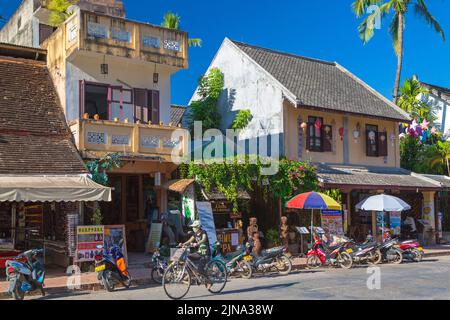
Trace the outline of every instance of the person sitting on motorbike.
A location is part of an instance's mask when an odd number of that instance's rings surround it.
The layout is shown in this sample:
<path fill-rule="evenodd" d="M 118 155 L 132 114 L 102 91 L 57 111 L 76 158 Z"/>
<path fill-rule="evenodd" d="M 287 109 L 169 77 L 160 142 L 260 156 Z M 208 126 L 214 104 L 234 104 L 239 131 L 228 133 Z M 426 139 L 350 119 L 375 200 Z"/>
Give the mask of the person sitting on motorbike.
<path fill-rule="evenodd" d="M 252 251 L 255 255 L 255 256 L 259 257 L 261 254 L 262 249 L 262 245 L 260 239 L 260 233 L 258 232 L 253 232 L 253 238 L 252 236 L 253 244 L 253 251 Z"/>
<path fill-rule="evenodd" d="M 194 221 L 192 225 L 190 226 L 193 230 L 193 234 L 188 241 L 179 245 L 185 247 L 190 246 L 198 249 L 197 251 L 189 254 L 188 256 L 190 260 L 197 264 L 197 266 L 199 273 L 205 276 L 205 270 L 206 264 L 209 260 L 211 254 L 210 251 L 210 247 L 208 237 L 205 231 L 201 227 L 200 221 Z"/>

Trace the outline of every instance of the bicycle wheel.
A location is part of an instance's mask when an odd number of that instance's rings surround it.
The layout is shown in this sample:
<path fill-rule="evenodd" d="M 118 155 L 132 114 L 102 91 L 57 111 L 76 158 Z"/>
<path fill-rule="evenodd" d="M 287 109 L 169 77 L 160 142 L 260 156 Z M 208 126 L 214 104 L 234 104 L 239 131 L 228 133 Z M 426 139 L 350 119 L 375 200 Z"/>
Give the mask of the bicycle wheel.
<path fill-rule="evenodd" d="M 208 291 L 214 294 L 218 294 L 222 292 L 225 287 L 228 277 L 228 273 L 225 264 L 219 261 L 212 261 L 208 263 L 205 269 L 207 278 L 207 280 L 210 282 L 206 284 L 211 286 L 208 289 Z"/>
<path fill-rule="evenodd" d="M 191 277 L 188 271 L 183 264 L 175 263 L 171 264 L 165 272 L 162 280 L 162 284 L 165 292 L 168 297 L 174 300 L 178 300 L 183 298 L 188 292 L 190 288 L 191 284 Z"/>

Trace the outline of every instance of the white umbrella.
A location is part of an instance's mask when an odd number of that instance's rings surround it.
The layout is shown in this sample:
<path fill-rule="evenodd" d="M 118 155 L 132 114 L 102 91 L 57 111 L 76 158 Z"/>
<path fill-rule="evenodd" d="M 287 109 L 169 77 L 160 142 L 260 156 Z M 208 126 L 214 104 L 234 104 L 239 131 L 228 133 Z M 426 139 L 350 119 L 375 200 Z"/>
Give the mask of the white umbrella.
<path fill-rule="evenodd" d="M 395 212 L 399 212 L 409 210 L 411 209 L 411 206 L 401 199 L 396 197 L 384 194 L 373 196 L 366 199 L 356 205 L 356 209 L 367 211 L 376 211 Z"/>

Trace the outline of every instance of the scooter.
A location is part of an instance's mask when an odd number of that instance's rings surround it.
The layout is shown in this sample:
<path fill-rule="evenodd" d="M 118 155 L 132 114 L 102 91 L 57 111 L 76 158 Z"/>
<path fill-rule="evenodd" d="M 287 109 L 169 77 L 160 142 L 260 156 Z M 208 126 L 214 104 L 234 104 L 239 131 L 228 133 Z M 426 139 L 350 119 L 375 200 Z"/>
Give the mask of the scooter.
<path fill-rule="evenodd" d="M 382 261 L 385 262 L 397 264 L 401 264 L 403 260 L 403 255 L 401 250 L 396 248 L 398 241 L 389 237 L 384 241 L 384 243 L 379 246 L 378 249 L 381 253 Z"/>
<path fill-rule="evenodd" d="M 251 265 L 252 271 L 256 272 L 260 272 L 264 273 L 272 271 L 277 271 L 281 275 L 287 275 L 291 272 L 292 268 L 292 262 L 286 254 L 286 247 L 279 247 L 261 251 L 261 256 L 257 256 L 252 253 L 252 246 L 248 243 L 245 248 L 247 248 L 246 253 L 251 253 L 244 256 L 244 260 Z"/>
<path fill-rule="evenodd" d="M 212 260 L 217 260 L 223 263 L 227 267 L 227 271 L 229 276 L 235 273 L 240 275 L 243 279 L 251 279 L 253 271 L 252 266 L 247 260 L 252 261 L 250 249 L 250 245 L 248 245 L 244 248 L 240 248 L 236 251 L 228 254 L 223 254 L 222 245 L 218 240 L 215 244 L 212 256 Z"/>
<path fill-rule="evenodd" d="M 167 270 L 169 263 L 169 257 L 166 257 L 161 254 L 161 248 L 158 244 L 156 249 L 152 256 L 152 265 L 151 276 L 152 280 L 159 284 L 162 284 L 162 282 L 165 270 Z"/>
<path fill-rule="evenodd" d="M 349 242 L 346 246 L 346 252 L 350 254 L 354 262 L 358 264 L 365 263 L 378 264 L 381 262 L 382 256 L 380 251 L 378 247 L 378 243 L 373 241 L 373 237 L 370 235 L 368 235 L 366 241 L 361 244 L 356 244 L 353 240 L 349 240 Z"/>
<path fill-rule="evenodd" d="M 126 288 L 130 288 L 132 280 L 130 273 L 128 272 L 124 256 L 121 250 L 123 243 L 122 239 L 117 246 L 116 243 L 110 250 L 106 250 L 103 246 L 97 246 L 97 249 L 104 249 L 103 253 L 95 255 L 95 270 L 98 274 L 98 279 L 102 284 L 107 291 L 110 292 L 114 291 L 116 283 L 120 283 Z"/>
<path fill-rule="evenodd" d="M 42 296 L 45 296 L 44 286 L 45 272 L 44 266 L 38 258 L 38 255 L 43 253 L 44 249 L 32 249 L 21 254 L 14 260 L 8 260 L 6 263 L 6 274 L 9 285 L 8 293 L 16 300 L 23 300 L 25 295 L 26 294 L 37 290 L 41 291 Z"/>
<path fill-rule="evenodd" d="M 398 243 L 397 247 L 402 253 L 404 259 L 417 262 L 421 262 L 423 258 L 424 254 L 424 250 L 423 248 L 418 241 L 414 240 L 409 240 L 399 243 Z"/>
<path fill-rule="evenodd" d="M 318 235 L 314 234 L 314 243 L 313 247 L 307 254 L 307 264 L 308 268 L 313 269 L 318 268 L 325 265 L 338 266 L 342 268 L 348 269 L 352 268 L 353 264 L 353 260 L 350 254 L 346 251 L 346 247 L 349 242 L 345 242 L 333 247 L 327 247 L 322 241 Z"/>

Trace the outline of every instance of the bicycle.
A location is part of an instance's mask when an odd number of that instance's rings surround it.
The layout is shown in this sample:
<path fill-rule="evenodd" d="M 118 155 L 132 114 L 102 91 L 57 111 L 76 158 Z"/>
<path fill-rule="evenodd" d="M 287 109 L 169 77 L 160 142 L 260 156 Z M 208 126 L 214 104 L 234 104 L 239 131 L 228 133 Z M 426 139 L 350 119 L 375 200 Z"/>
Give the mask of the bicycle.
<path fill-rule="evenodd" d="M 201 274 L 198 270 L 196 265 L 189 259 L 190 248 L 180 248 L 175 252 L 167 269 L 164 274 L 162 283 L 165 292 L 168 297 L 174 300 L 178 300 L 181 299 L 187 295 L 192 284 L 200 285 L 204 285 L 211 294 L 220 294 L 224 289 L 228 279 L 228 274 L 226 266 L 223 262 L 216 260 L 210 260 L 205 267 L 205 275 Z"/>

